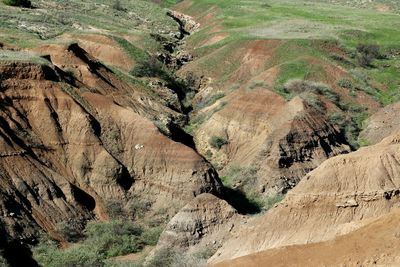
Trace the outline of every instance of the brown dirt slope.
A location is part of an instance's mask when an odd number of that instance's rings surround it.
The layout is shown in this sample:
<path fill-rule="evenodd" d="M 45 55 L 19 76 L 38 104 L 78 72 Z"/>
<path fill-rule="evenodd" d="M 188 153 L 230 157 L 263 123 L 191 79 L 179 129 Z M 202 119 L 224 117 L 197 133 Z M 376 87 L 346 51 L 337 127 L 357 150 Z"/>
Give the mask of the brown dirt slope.
<path fill-rule="evenodd" d="M 4 62 L 0 65 L 2 76 L 0 95 L 1 106 L 0 111 L 0 220 L 10 238 L 31 241 L 41 228 L 59 239 L 55 229 L 58 223 L 69 221 L 78 228 L 88 219 L 108 219 L 111 204 L 129 212 L 128 216 L 136 217 L 156 213 L 161 209 L 165 209 L 165 214 L 173 214 L 197 195 L 206 192 L 219 192 L 220 183 L 213 168 L 192 149 L 161 134 L 147 117 L 169 110 L 141 89 L 125 83 L 117 78 L 114 74 L 77 45 L 65 47 L 48 46 L 46 50 L 55 64 L 42 65 Z M 73 77 L 65 77 L 67 68 L 72 68 Z"/>
<path fill-rule="evenodd" d="M 212 263 L 230 259 L 269 249 L 296 244 L 304 244 L 325 241 L 350 232 L 360 227 L 372 219 L 389 212 L 394 208 L 399 207 L 400 191 L 400 179 L 398 175 L 400 168 L 400 135 L 396 134 L 387 138 L 377 145 L 363 148 L 355 152 L 345 155 L 336 156 L 322 163 L 318 168 L 306 175 L 298 185 L 291 191 L 283 201 L 264 215 L 256 217 L 244 226 L 240 227 L 235 227 L 230 238 L 211 259 Z"/>
<path fill-rule="evenodd" d="M 399 227 L 400 211 L 397 209 L 392 212 L 355 231 L 337 238 L 333 240 L 319 243 L 303 245 L 298 245 L 269 250 L 242 257 L 229 261 L 222 262 L 213 266 L 217 267 L 264 266 L 346 266 L 400 266 L 400 257 L 399 253 L 400 245 L 400 232 Z"/>
<path fill-rule="evenodd" d="M 400 128 L 400 103 L 396 103 L 385 107 L 380 110 L 371 116 L 368 120 L 368 126 L 360 133 L 360 138 L 364 139 L 369 144 L 375 144 L 379 142 L 384 138 L 397 132 L 399 132 Z"/>
<path fill-rule="evenodd" d="M 325 160 L 330 157 L 350 151 L 343 137 L 337 129 L 328 123 L 325 115 L 317 112 L 305 103 L 301 98 L 297 97 L 288 102 L 272 91 L 263 89 L 255 89 L 250 91 L 242 90 L 236 91 L 224 99 L 227 103 L 221 110 L 214 113 L 196 132 L 195 138 L 198 149 L 203 154 L 207 154 L 207 150 L 212 152 L 212 161 L 224 166 L 226 170 L 232 167 L 238 166 L 256 169 L 258 178 L 253 187 L 259 192 L 273 193 L 284 192 L 291 188 L 309 171 L 315 168 Z M 208 141 L 213 135 L 225 138 L 229 143 L 220 149 L 213 148 Z"/>

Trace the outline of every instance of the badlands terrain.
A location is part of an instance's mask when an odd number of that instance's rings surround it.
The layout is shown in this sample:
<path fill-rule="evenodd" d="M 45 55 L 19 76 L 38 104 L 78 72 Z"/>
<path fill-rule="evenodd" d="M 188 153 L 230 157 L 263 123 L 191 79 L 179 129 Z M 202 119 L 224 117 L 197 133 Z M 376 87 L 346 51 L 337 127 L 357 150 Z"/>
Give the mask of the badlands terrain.
<path fill-rule="evenodd" d="M 0 266 L 88 267 L 119 266 L 194 266 L 400 266 L 400 3 L 395 0 L 254 0 L 250 1 L 238 0 L 110 0 L 1 0 L 0 5 Z"/>

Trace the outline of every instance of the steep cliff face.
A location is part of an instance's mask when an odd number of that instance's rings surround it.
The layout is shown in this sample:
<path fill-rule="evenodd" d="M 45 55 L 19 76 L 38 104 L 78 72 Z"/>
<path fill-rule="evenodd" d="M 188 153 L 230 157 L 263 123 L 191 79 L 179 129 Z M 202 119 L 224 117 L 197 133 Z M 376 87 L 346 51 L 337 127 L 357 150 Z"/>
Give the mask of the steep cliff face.
<path fill-rule="evenodd" d="M 0 145 L 1 221 L 10 237 L 31 242 L 41 228 L 60 240 L 56 230 L 59 222 L 68 222 L 80 229 L 88 219 L 107 219 L 110 213 L 110 207 L 117 205 L 130 216 L 135 217 L 153 214 L 162 209 L 167 214 L 172 215 L 193 198 L 204 192 L 216 193 L 220 192 L 220 183 L 214 168 L 192 149 L 161 134 L 149 119 L 155 114 L 179 114 L 164 106 L 141 89 L 119 80 L 113 73 L 75 44 L 67 47 L 51 46 L 39 49 L 48 51 L 54 64 L 40 65 L 29 63 L 1 63 L 0 70 L 2 77 L 0 97 L 2 104 L 0 108 Z"/>
<path fill-rule="evenodd" d="M 381 215 L 388 213 L 399 206 L 400 190 L 400 182 L 398 174 L 400 170 L 399 159 L 399 134 L 384 139 L 380 144 L 360 149 L 347 155 L 341 155 L 330 159 L 321 164 L 318 168 L 306 175 L 302 180 L 287 196 L 284 201 L 264 215 L 256 218 L 244 226 L 233 230 L 231 237 L 213 257 L 211 262 L 217 262 L 238 257 L 252 253 L 288 245 L 313 243 L 332 239 L 337 236 L 350 232 L 362 226 Z"/>

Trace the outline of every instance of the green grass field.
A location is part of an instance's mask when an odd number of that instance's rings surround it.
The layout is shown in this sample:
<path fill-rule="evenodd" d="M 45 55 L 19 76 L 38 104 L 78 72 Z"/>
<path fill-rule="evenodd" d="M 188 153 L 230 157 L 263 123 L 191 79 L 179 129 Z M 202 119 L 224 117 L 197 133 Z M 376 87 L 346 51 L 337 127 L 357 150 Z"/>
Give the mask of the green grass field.
<path fill-rule="evenodd" d="M 320 71 L 319 67 L 310 65 L 304 58 L 313 57 L 331 64 L 342 64 L 331 59 L 332 55 L 320 49 L 320 45 L 316 40 L 331 42 L 347 52 L 350 63 L 357 65 L 355 53 L 358 44 L 371 44 L 378 45 L 382 54 L 386 55 L 385 59 L 374 60 L 372 68 L 360 68 L 356 66 L 342 66 L 349 71 L 357 69 L 368 77 L 369 83 L 363 87 L 374 87 L 370 84 L 380 85 L 376 88 L 366 89 L 378 101 L 385 105 L 400 100 L 399 86 L 400 82 L 400 17 L 398 13 L 400 3 L 393 1 L 378 1 L 374 4 L 364 4 L 360 1 L 344 4 L 344 1 L 331 4 L 332 1 L 295 1 L 279 0 L 257 1 L 229 0 L 216 1 L 206 0 L 197 0 L 186 11 L 190 14 L 204 14 L 217 11 L 211 20 L 222 26 L 221 32 L 229 32 L 229 37 L 219 42 L 196 49 L 196 53 L 201 57 L 213 53 L 213 59 L 209 58 L 201 64 L 206 69 L 213 69 L 222 62 L 229 62 L 233 52 L 240 47 L 240 42 L 247 40 L 284 40 L 283 44 L 279 47 L 274 59 L 268 64 L 281 66 L 281 71 L 276 83 L 280 85 L 291 79 L 299 78 L 303 79 L 312 78 Z M 218 33 L 210 33 L 210 28 L 205 28 L 190 37 L 189 43 L 193 46 Z M 385 3 L 391 9 L 386 12 L 377 11 L 376 8 Z M 236 68 L 231 64 L 227 64 L 228 72 L 233 71 L 228 68 Z M 353 77 L 357 83 L 359 78 Z M 212 9 L 215 5 L 219 9 Z M 325 75 L 321 71 L 318 75 Z M 226 51 L 220 48 L 226 47 Z"/>

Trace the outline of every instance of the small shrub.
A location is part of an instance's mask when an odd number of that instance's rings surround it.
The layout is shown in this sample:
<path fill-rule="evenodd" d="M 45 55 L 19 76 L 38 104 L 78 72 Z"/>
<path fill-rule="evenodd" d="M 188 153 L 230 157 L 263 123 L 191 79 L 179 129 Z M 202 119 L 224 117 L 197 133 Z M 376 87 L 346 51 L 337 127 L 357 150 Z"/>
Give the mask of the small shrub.
<path fill-rule="evenodd" d="M 380 49 L 381 48 L 377 45 L 367 44 L 359 44 L 356 49 L 359 54 L 357 58 L 358 64 L 362 67 L 366 68 L 367 67 L 372 67 L 372 61 L 375 59 L 381 59 L 386 58 L 381 54 Z"/>
<path fill-rule="evenodd" d="M 281 194 L 277 194 L 272 196 L 271 196 L 267 198 L 264 202 L 264 210 L 268 210 L 273 207 L 274 207 L 275 204 L 279 203 L 283 200 L 285 196 Z"/>
<path fill-rule="evenodd" d="M 119 201 L 108 201 L 105 203 L 105 207 L 108 215 L 111 219 L 121 219 L 127 217 L 126 211 L 125 211 L 121 202 Z"/>
<path fill-rule="evenodd" d="M 337 81 L 337 85 L 341 87 L 341 88 L 352 89 L 353 89 L 353 84 L 351 80 L 347 79 L 340 79 Z"/>
<path fill-rule="evenodd" d="M 68 248 L 62 250 L 58 248 L 57 242 L 51 239 L 47 236 L 42 236 L 39 241 L 38 245 L 32 249 L 33 251 L 34 258 L 41 266 L 52 267 L 69 267 L 73 266 L 80 267 L 85 267 L 89 266 L 98 267 L 103 267 L 102 256 L 99 252 L 92 248 L 82 245 L 75 245 Z"/>
<path fill-rule="evenodd" d="M 125 11 L 125 9 L 122 4 L 120 0 L 114 0 L 113 5 L 112 3 L 112 8 L 118 11 Z"/>
<path fill-rule="evenodd" d="M 132 75 L 138 77 L 150 77 L 167 78 L 168 75 L 164 69 L 163 65 L 158 59 L 154 57 L 151 57 L 138 63 L 133 69 L 130 73 Z"/>
<path fill-rule="evenodd" d="M 372 66 L 372 62 L 374 58 L 370 55 L 366 54 L 362 54 L 357 57 L 357 61 L 359 65 L 360 66 L 364 68 L 370 67 Z"/>
<path fill-rule="evenodd" d="M 161 234 L 163 230 L 161 227 L 155 227 L 147 229 L 142 233 L 141 238 L 144 243 L 148 245 L 154 246 L 156 245 Z"/>
<path fill-rule="evenodd" d="M 3 3 L 10 6 L 17 6 L 29 8 L 32 6 L 31 3 L 31 1 L 27 0 L 3 0 Z"/>
<path fill-rule="evenodd" d="M 380 48 L 378 45 L 368 44 L 358 44 L 356 49 L 358 53 L 371 56 L 371 58 L 377 59 L 382 57 L 380 52 Z"/>
<path fill-rule="evenodd" d="M 209 143 L 213 148 L 220 149 L 221 149 L 221 147 L 227 144 L 228 144 L 228 142 L 225 138 L 217 136 L 213 136 L 209 139 Z"/>
<path fill-rule="evenodd" d="M 149 211 L 151 207 L 151 203 L 145 200 L 143 200 L 138 197 L 134 197 L 127 205 L 126 210 L 129 213 L 133 213 L 133 216 L 136 218 L 142 218 L 145 214 L 145 213 Z"/>
<path fill-rule="evenodd" d="M 357 123 L 358 117 L 358 116 L 347 117 L 343 114 L 339 112 L 334 112 L 336 113 L 332 113 L 329 117 L 329 122 L 334 125 L 336 125 L 341 131 L 343 133 L 346 140 L 354 150 L 355 149 L 359 147 L 358 141 L 357 143 L 358 136 L 361 130 Z"/>
<path fill-rule="evenodd" d="M 57 232 L 61 235 L 69 242 L 76 242 L 83 238 L 83 236 L 82 232 L 77 225 L 72 222 L 60 222 L 62 223 L 58 223 L 56 227 Z"/>

